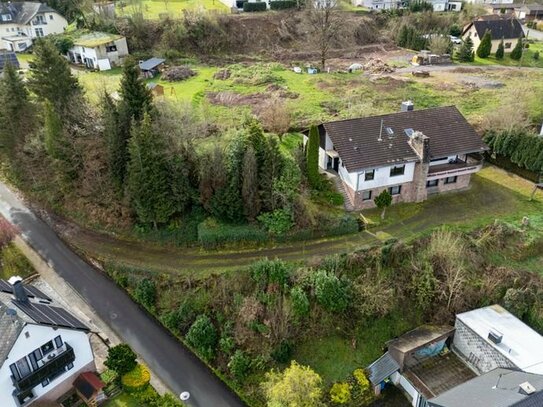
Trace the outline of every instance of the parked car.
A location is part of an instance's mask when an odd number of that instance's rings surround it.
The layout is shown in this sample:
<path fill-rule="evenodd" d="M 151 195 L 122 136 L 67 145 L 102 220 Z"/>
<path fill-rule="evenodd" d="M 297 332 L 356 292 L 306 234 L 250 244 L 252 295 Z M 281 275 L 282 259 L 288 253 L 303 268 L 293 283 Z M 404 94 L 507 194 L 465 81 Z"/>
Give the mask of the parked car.
<path fill-rule="evenodd" d="M 462 40 L 459 38 L 455 36 L 451 35 L 450 34 L 450 39 L 453 44 L 458 45 L 462 44 Z"/>

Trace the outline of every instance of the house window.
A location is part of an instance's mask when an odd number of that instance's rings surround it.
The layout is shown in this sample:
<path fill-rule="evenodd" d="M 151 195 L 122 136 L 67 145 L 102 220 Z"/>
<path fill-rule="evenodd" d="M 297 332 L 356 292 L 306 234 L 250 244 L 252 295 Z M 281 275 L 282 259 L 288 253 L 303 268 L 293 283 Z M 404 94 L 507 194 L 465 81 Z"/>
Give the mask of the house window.
<path fill-rule="evenodd" d="M 39 38 L 44 36 L 44 33 L 42 28 L 35 28 L 35 31 L 36 37 L 40 37 Z"/>
<path fill-rule="evenodd" d="M 40 349 L 37 349 L 28 355 L 28 357 L 33 370 L 35 370 L 39 367 L 38 366 L 37 362 L 42 359 L 42 354 Z"/>
<path fill-rule="evenodd" d="M 56 336 L 54 340 L 56 348 L 62 347 L 63 343 L 61 336 Z"/>
<path fill-rule="evenodd" d="M 41 346 L 41 351 L 44 356 L 51 352 L 55 349 L 53 343 L 53 341 L 50 341 Z"/>
<path fill-rule="evenodd" d="M 2 21 L 10 21 L 12 20 L 12 16 L 9 14 L 5 14 L 3 15 L 2 16 Z"/>
<path fill-rule="evenodd" d="M 371 200 L 372 196 L 372 192 L 371 190 L 367 190 L 362 192 L 362 200 L 365 201 Z"/>
<path fill-rule="evenodd" d="M 391 177 L 396 176 L 404 175 L 405 169 L 405 165 L 401 165 L 403 166 L 395 166 L 390 169 L 390 175 Z"/>
<path fill-rule="evenodd" d="M 372 171 L 366 171 L 365 174 L 365 181 L 370 181 L 374 180 L 375 170 L 370 170 Z"/>
<path fill-rule="evenodd" d="M 392 186 L 394 187 L 389 187 L 389 192 L 392 196 L 396 195 L 399 195 L 401 192 L 401 186 Z"/>
<path fill-rule="evenodd" d="M 505 42 L 504 44 L 504 48 L 506 49 L 510 49 L 512 47 L 512 43 L 510 42 Z"/>
<path fill-rule="evenodd" d="M 51 381 L 47 378 L 41 383 L 42 385 L 42 387 L 46 387 L 50 382 Z"/>
<path fill-rule="evenodd" d="M 112 45 L 110 46 L 106 46 L 106 52 L 113 52 L 117 51 L 117 47 L 116 45 Z"/>
<path fill-rule="evenodd" d="M 54 18 L 53 14 L 49 14 L 49 20 L 53 20 Z"/>
<path fill-rule="evenodd" d="M 46 24 L 46 23 L 45 19 L 43 15 L 38 15 L 33 22 L 34 25 L 39 25 Z"/>
<path fill-rule="evenodd" d="M 427 181 L 426 186 L 428 188 L 434 187 L 438 186 L 438 179 L 434 179 L 436 180 L 431 180 Z"/>
<path fill-rule="evenodd" d="M 452 176 L 454 177 L 449 177 L 445 178 L 445 182 L 443 183 L 448 184 L 452 184 L 457 182 L 457 176 Z"/>
<path fill-rule="evenodd" d="M 72 369 L 74 366 L 73 362 L 69 363 L 66 367 L 66 368 L 68 371 Z"/>
<path fill-rule="evenodd" d="M 23 378 L 30 374 L 31 373 L 31 369 L 26 357 L 24 357 L 15 362 L 20 377 Z"/>
<path fill-rule="evenodd" d="M 448 157 L 443 157 L 439 158 L 431 159 L 430 162 L 435 162 L 447 160 Z"/>

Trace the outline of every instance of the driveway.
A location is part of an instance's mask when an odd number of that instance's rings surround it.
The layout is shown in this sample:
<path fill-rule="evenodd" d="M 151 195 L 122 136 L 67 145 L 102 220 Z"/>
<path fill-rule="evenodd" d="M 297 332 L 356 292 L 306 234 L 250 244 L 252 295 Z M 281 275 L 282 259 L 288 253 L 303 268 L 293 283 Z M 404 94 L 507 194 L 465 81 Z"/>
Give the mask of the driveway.
<path fill-rule="evenodd" d="M 524 32 L 528 39 L 536 40 L 539 41 L 543 41 L 543 32 L 533 29 L 528 28 L 526 25 L 522 26 Z"/>
<path fill-rule="evenodd" d="M 24 240 L 46 260 L 68 284 L 72 286 L 94 310 L 101 319 L 108 323 L 120 338 L 131 346 L 170 389 L 175 394 L 179 394 L 183 391 L 189 391 L 191 395 L 188 405 L 195 407 L 238 407 L 245 406 L 231 390 L 214 375 L 212 371 L 196 357 L 165 329 L 132 301 L 126 293 L 117 287 L 115 283 L 103 274 L 85 262 L 65 245 L 49 226 L 36 217 L 12 191 L 0 182 L 0 214 L 19 227 Z"/>

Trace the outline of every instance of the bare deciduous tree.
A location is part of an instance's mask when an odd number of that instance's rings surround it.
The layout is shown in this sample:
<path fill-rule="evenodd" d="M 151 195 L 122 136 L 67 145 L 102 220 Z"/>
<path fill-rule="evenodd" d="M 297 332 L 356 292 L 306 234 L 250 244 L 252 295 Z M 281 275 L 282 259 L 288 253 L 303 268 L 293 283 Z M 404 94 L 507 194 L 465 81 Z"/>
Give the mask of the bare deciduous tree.
<path fill-rule="evenodd" d="M 285 133 L 289 130 L 291 122 L 291 115 L 284 101 L 279 98 L 274 97 L 262 106 L 257 113 L 260 120 L 265 130 L 278 135 L 280 139 L 284 133 Z"/>
<path fill-rule="evenodd" d="M 307 20 L 310 27 L 310 39 L 314 46 L 318 51 L 320 55 L 321 68 L 324 71 L 331 47 L 339 32 L 344 19 L 338 9 L 337 0 L 310 0 L 308 6 L 308 16 Z"/>

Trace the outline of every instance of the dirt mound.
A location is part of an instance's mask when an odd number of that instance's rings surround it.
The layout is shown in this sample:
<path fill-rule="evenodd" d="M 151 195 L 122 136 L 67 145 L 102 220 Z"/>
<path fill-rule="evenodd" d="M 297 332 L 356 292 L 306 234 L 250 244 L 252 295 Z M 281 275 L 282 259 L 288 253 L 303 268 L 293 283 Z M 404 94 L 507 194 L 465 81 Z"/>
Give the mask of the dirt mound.
<path fill-rule="evenodd" d="M 380 74 L 393 73 L 395 69 L 382 60 L 378 58 L 370 58 L 368 62 L 363 65 L 364 71 L 373 74 Z"/>
<path fill-rule="evenodd" d="M 174 66 L 163 72 L 162 79 L 172 82 L 175 81 L 181 81 L 189 78 L 196 75 L 196 72 L 190 68 L 186 66 Z"/>
<path fill-rule="evenodd" d="M 255 105 L 259 105 L 268 100 L 269 96 L 263 93 L 247 94 L 243 95 L 238 93 L 223 91 L 225 92 L 207 92 L 206 95 L 207 99 L 213 104 L 227 106 Z"/>
<path fill-rule="evenodd" d="M 213 78 L 219 80 L 225 80 L 229 79 L 231 75 L 231 71 L 228 69 L 222 69 L 224 70 L 220 70 L 214 74 Z"/>

